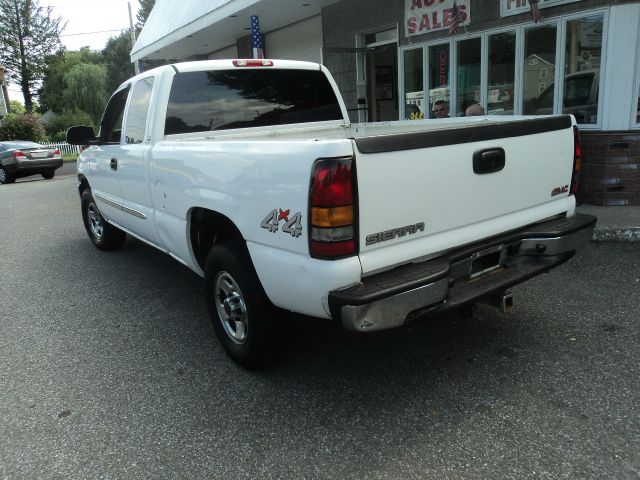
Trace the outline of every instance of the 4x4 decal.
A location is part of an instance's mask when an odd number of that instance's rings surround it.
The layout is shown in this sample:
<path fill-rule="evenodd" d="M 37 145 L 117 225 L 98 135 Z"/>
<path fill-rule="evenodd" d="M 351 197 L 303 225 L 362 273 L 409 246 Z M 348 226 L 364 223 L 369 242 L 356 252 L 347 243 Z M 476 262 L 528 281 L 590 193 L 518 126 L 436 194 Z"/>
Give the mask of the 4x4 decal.
<path fill-rule="evenodd" d="M 282 231 L 289 234 L 295 238 L 299 237 L 302 232 L 302 224 L 301 222 L 302 216 L 301 212 L 297 212 L 289 219 L 290 212 L 289 208 L 285 210 L 281 209 L 273 209 L 265 216 L 260 225 L 263 228 L 267 229 L 272 233 L 276 233 L 279 229 L 281 219 L 285 222 L 282 227 Z"/>

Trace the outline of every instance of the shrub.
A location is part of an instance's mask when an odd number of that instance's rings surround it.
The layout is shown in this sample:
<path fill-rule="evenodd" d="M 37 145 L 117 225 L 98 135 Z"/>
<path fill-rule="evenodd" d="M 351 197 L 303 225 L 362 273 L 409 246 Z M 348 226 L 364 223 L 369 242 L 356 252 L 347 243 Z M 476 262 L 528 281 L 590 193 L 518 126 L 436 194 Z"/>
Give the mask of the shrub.
<path fill-rule="evenodd" d="M 89 114 L 81 111 L 66 111 L 61 114 L 49 120 L 44 126 L 46 134 L 47 134 L 51 142 L 66 140 L 66 132 L 69 127 L 77 125 L 85 125 L 95 127 Z"/>
<path fill-rule="evenodd" d="M 5 140 L 28 140 L 37 142 L 44 141 L 46 138 L 44 129 L 36 117 L 30 114 L 16 114 L 10 113 L 0 121 L 0 141 Z"/>

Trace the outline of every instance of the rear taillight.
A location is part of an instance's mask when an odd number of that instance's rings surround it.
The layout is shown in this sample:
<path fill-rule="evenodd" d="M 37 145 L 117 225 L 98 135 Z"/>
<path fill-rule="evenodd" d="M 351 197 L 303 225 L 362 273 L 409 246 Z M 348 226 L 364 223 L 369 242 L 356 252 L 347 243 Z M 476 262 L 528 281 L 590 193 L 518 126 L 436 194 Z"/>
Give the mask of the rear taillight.
<path fill-rule="evenodd" d="M 311 256 L 315 258 L 332 259 L 354 255 L 356 250 L 355 171 L 355 165 L 352 158 L 319 159 L 313 166 L 310 191 L 310 232 L 309 243 Z"/>
<path fill-rule="evenodd" d="M 243 59 L 239 60 L 233 60 L 232 62 L 235 67 L 262 67 L 273 66 L 273 62 L 271 60 L 257 59 L 253 60 L 249 59 L 246 60 Z"/>
<path fill-rule="evenodd" d="M 53 153 L 55 155 L 61 155 L 61 151 L 59 149 L 55 149 Z"/>
<path fill-rule="evenodd" d="M 17 150 L 11 153 L 14 158 L 24 158 L 27 156 L 21 151 Z"/>
<path fill-rule="evenodd" d="M 580 136 L 579 131 L 577 126 L 574 126 L 574 151 L 573 166 L 573 170 L 570 193 L 575 195 L 577 192 L 579 184 L 579 177 L 581 169 L 581 156 L 582 158 L 581 149 Z"/>

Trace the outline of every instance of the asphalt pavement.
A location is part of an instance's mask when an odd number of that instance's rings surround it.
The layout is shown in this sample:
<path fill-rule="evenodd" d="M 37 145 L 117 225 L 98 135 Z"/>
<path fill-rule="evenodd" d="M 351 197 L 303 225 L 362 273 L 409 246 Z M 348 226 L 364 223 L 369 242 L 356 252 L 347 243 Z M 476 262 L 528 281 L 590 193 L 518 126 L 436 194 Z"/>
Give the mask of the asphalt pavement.
<path fill-rule="evenodd" d="M 0 479 L 212 479 L 316 479 L 636 479 L 640 477 L 640 323 L 640 244 L 633 242 L 595 242 L 563 266 L 515 288 L 515 310 L 508 314 L 480 305 L 472 318 L 454 314 L 378 334 L 351 335 L 324 321 L 296 317 L 292 326 L 291 352 L 286 359 L 266 371 L 246 372 L 227 359 L 208 320 L 201 279 L 171 258 L 138 241 L 129 239 L 121 252 L 100 252 L 91 245 L 82 226 L 74 175 L 62 173 L 49 181 L 37 179 L 0 187 L 0 299 Z"/>

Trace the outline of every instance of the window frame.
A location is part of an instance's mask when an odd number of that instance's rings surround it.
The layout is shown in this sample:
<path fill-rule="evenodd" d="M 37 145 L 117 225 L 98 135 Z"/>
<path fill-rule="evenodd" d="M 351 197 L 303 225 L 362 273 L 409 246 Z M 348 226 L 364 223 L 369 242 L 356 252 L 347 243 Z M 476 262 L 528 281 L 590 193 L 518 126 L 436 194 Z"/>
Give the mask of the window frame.
<path fill-rule="evenodd" d="M 637 37 L 637 43 L 635 52 L 636 64 L 635 77 L 634 84 L 634 88 L 632 100 L 634 106 L 631 110 L 630 129 L 640 129 L 640 59 L 640 33 Z"/>

